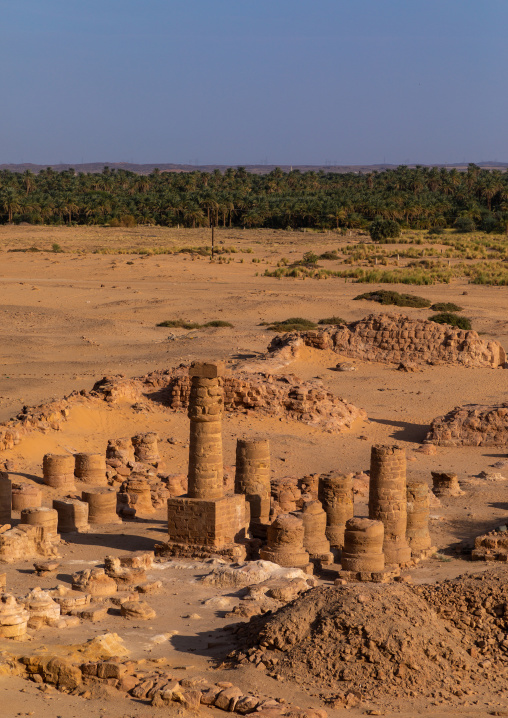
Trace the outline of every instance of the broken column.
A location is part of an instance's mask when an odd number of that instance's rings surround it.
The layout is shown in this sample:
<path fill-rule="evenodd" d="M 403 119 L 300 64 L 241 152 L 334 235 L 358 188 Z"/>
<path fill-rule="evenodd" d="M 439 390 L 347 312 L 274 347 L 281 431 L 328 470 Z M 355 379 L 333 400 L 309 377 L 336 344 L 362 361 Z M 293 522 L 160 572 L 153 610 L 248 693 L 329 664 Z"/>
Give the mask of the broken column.
<path fill-rule="evenodd" d="M 464 494 L 460 487 L 457 474 L 452 472 L 431 472 L 433 481 L 433 492 L 437 497 L 460 496 Z"/>
<path fill-rule="evenodd" d="M 111 487 L 99 487 L 91 487 L 82 492 L 82 500 L 88 504 L 88 520 L 89 524 L 104 524 L 121 523 L 121 520 L 117 514 L 117 493 L 115 489 Z"/>
<path fill-rule="evenodd" d="M 352 518 L 347 521 L 344 536 L 344 545 L 341 560 L 342 572 L 347 572 L 349 578 L 354 578 L 358 580 L 377 580 L 385 570 L 385 557 L 383 552 L 384 532 L 383 522 L 362 518 Z"/>
<path fill-rule="evenodd" d="M 58 533 L 80 532 L 81 531 L 85 532 L 89 530 L 88 517 L 89 505 L 84 501 L 67 498 L 68 499 L 53 500 L 53 508 L 57 511 L 58 517 Z"/>
<path fill-rule="evenodd" d="M 397 446 L 374 445 L 371 451 L 370 483 L 369 496 L 369 519 L 382 521 L 384 525 L 384 544 L 383 548 L 386 564 L 405 565 L 411 560 L 411 550 L 406 540 L 407 517 L 406 472 L 406 463 L 405 450 Z"/>
<path fill-rule="evenodd" d="M 132 474 L 130 478 L 123 484 L 118 498 L 122 505 L 120 511 L 124 516 L 130 513 L 134 516 L 146 515 L 153 514 L 155 510 L 152 503 L 150 484 L 142 474 Z"/>
<path fill-rule="evenodd" d="M 26 508 L 21 511 L 21 524 L 25 524 L 30 526 L 37 527 L 41 530 L 42 537 L 46 539 L 56 538 L 57 534 L 58 515 L 55 509 L 44 507 L 37 507 L 35 508 Z"/>
<path fill-rule="evenodd" d="M 323 565 L 333 563 L 333 556 L 330 550 L 330 544 L 326 536 L 326 527 L 327 517 L 321 503 L 317 500 L 313 501 L 311 500 L 304 503 L 301 514 L 304 526 L 304 547 L 313 561 L 318 561 Z"/>
<path fill-rule="evenodd" d="M 344 534 L 346 522 L 354 516 L 353 474 L 343 474 L 336 472 L 331 472 L 319 477 L 318 492 L 318 498 L 322 505 L 327 517 L 326 536 L 332 549 L 341 549 L 344 544 Z"/>
<path fill-rule="evenodd" d="M 6 472 L 0 472 L 0 525 L 11 524 L 12 493 L 12 485 L 11 481 L 5 473 Z"/>
<path fill-rule="evenodd" d="M 152 464 L 160 462 L 160 458 L 158 450 L 158 435 L 154 432 L 148 432 L 146 433 L 142 433 L 132 437 L 132 442 L 134 449 L 135 460 L 140 462 Z"/>
<path fill-rule="evenodd" d="M 131 437 L 125 437 L 121 438 L 108 440 L 108 444 L 106 450 L 106 463 L 110 460 L 118 460 L 125 464 L 131 461 L 134 461 L 134 449 Z"/>
<path fill-rule="evenodd" d="M 26 483 L 12 483 L 12 510 L 21 512 L 23 509 L 40 507 L 42 503 L 42 490 L 37 486 Z"/>
<path fill-rule="evenodd" d="M 188 411 L 190 422 L 190 434 L 188 484 L 188 493 L 186 497 L 168 498 L 168 522 L 169 542 L 159 549 L 164 552 L 185 553 L 185 546 L 197 547 L 212 552 L 219 551 L 236 558 L 245 553 L 245 549 L 235 544 L 245 538 L 248 521 L 248 515 L 245 497 L 240 495 L 223 496 L 222 428 L 221 424 L 223 404 L 222 383 L 221 376 L 224 370 L 223 362 L 211 363 L 195 363 L 190 367 L 191 387 Z"/>
<path fill-rule="evenodd" d="M 300 568 L 310 573 L 312 569 L 309 554 L 304 548 L 304 525 L 302 519 L 290 514 L 280 514 L 268 528 L 267 533 L 267 545 L 260 550 L 260 560 L 270 561 L 284 567 L 293 567 Z"/>
<path fill-rule="evenodd" d="M 51 454 L 46 454 L 43 458 L 43 473 L 44 483 L 48 486 L 64 491 L 63 492 L 75 490 L 75 479 L 74 475 L 75 465 L 75 457 L 70 454 L 61 455 Z"/>
<path fill-rule="evenodd" d="M 0 638 L 22 639 L 26 635 L 29 614 L 22 605 L 18 604 L 15 597 L 9 594 L 0 595 Z"/>
<path fill-rule="evenodd" d="M 429 494 L 428 485 L 424 482 L 412 482 L 407 485 L 407 538 L 411 551 L 413 557 L 418 558 L 428 557 L 436 549 L 433 548 L 429 530 Z"/>
<path fill-rule="evenodd" d="M 86 453 L 78 453 L 74 455 L 75 459 L 75 469 L 74 471 L 76 479 L 88 484 L 100 486 L 107 484 L 106 471 L 106 464 L 105 457 L 100 454 Z"/>
<path fill-rule="evenodd" d="M 235 493 L 244 494 L 250 505 L 250 529 L 254 536 L 261 538 L 266 538 L 266 531 L 270 515 L 271 490 L 270 485 L 270 449 L 268 440 L 258 439 L 238 439 L 236 449 Z"/>

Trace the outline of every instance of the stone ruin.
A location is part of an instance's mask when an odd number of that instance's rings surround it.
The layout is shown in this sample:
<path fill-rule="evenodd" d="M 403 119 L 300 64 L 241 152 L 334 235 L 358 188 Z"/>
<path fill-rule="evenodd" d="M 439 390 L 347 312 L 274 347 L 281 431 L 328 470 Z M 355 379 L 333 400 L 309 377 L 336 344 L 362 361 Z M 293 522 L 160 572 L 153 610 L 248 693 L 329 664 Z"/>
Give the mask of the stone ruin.
<path fill-rule="evenodd" d="M 508 443 L 508 402 L 487 406 L 471 404 L 455 408 L 444 416 L 438 417 L 432 421 L 430 430 L 425 440 L 426 444 L 433 444 L 447 447 L 468 446 L 505 447 Z"/>
<path fill-rule="evenodd" d="M 192 555 L 217 553 L 237 559 L 245 557 L 246 549 L 242 543 L 247 537 L 249 518 L 249 504 L 242 494 L 224 495 L 222 445 L 222 424 L 223 400 L 222 375 L 225 367 L 220 363 L 194 363 L 190 371 L 192 383 L 188 406 L 190 429 L 188 484 L 188 496 L 168 498 L 168 526 L 169 542 L 157 547 L 159 554 L 184 555 L 190 551 Z"/>
<path fill-rule="evenodd" d="M 407 565 L 411 559 L 411 550 L 406 540 L 407 520 L 406 463 L 405 449 L 395 446 L 389 446 L 377 445 L 372 447 L 371 456 L 369 501 L 369 519 L 380 521 L 384 524 L 384 539 L 383 548 L 386 564 Z"/>
<path fill-rule="evenodd" d="M 269 441 L 264 439 L 250 439 L 244 438 L 237 440 L 236 455 L 235 486 L 235 493 L 244 494 L 250 505 L 250 518 L 249 529 L 252 535 L 261 539 L 266 539 L 267 528 L 270 518 L 271 491 L 270 478 L 270 448 Z"/>
<path fill-rule="evenodd" d="M 301 345 L 324 350 L 330 350 L 347 357 L 386 363 L 449 364 L 471 367 L 485 367 L 496 368 L 503 367 L 507 361 L 506 352 L 498 341 L 481 339 L 476 331 L 459 329 L 422 319 L 417 319 L 402 315 L 374 314 L 355 322 L 331 328 L 301 332 L 293 332 L 275 337 L 268 348 L 269 354 L 274 355 L 283 351 L 288 363 L 297 356 Z"/>

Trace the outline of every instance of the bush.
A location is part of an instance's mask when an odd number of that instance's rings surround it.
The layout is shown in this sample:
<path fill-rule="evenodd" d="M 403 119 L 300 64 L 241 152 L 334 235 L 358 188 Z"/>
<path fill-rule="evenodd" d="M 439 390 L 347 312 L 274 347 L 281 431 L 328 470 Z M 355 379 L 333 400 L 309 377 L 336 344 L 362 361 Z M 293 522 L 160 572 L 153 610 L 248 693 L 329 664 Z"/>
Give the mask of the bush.
<path fill-rule="evenodd" d="M 458 217 L 455 222 L 453 226 L 457 233 L 469 233 L 475 231 L 475 224 L 473 220 L 469 217 L 463 216 L 465 217 Z"/>
<path fill-rule="evenodd" d="M 454 312 L 463 311 L 463 308 L 453 303 L 447 302 L 449 303 L 443 302 L 437 303 L 431 305 L 431 310 L 438 312 Z"/>
<path fill-rule="evenodd" d="M 166 320 L 156 325 L 158 327 L 184 328 L 185 329 L 196 329 L 201 327 L 201 325 L 197 323 L 187 322 L 180 319 L 174 320 Z"/>
<path fill-rule="evenodd" d="M 63 253 L 64 251 L 61 246 L 57 243 L 53 243 L 52 246 L 52 252 L 57 253 Z"/>
<path fill-rule="evenodd" d="M 233 327 L 233 325 L 229 322 L 221 320 L 213 320 L 209 322 L 208 322 L 203 325 L 205 327 Z"/>
<path fill-rule="evenodd" d="M 459 316 L 450 312 L 443 312 L 429 317 L 429 320 L 441 324 L 446 324 L 460 329 L 467 330 L 471 330 L 472 328 L 471 322 L 469 318 Z"/>
<path fill-rule="evenodd" d="M 380 291 L 369 292 L 355 297 L 354 300 L 365 300 L 374 301 L 384 305 L 392 305 L 404 307 L 423 308 L 427 308 L 431 306 L 431 302 L 421 297 L 415 295 L 403 294 L 394 291 L 384 290 L 378 290 Z"/>
<path fill-rule="evenodd" d="M 317 327 L 316 323 L 310 320 L 299 317 L 293 317 L 282 321 L 273 323 L 268 326 L 268 330 L 279 332 L 302 331 L 313 329 Z"/>
<path fill-rule="evenodd" d="M 395 220 L 377 219 L 372 222 L 369 227 L 369 233 L 374 242 L 389 238 L 398 238 L 401 234 L 401 229 L 399 224 Z"/>
<path fill-rule="evenodd" d="M 337 316 L 332 316 L 332 317 L 321 319 L 318 321 L 318 325 L 343 325 L 347 324 L 347 321 Z"/>
<path fill-rule="evenodd" d="M 327 251 L 319 255 L 319 259 L 324 260 L 336 260 L 338 259 L 338 255 L 336 250 L 332 250 L 334 251 Z"/>
<path fill-rule="evenodd" d="M 316 265 L 318 261 L 319 257 L 314 253 L 312 251 L 308 251 L 310 252 L 307 252 L 303 255 L 302 264 L 307 265 Z"/>

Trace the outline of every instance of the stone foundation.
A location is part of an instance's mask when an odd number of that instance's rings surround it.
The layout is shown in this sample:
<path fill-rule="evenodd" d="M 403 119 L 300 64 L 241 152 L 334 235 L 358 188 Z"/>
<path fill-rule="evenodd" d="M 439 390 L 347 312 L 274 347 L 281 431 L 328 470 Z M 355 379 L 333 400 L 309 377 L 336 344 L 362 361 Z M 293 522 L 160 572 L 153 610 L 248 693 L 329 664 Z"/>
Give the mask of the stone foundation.
<path fill-rule="evenodd" d="M 246 539 L 249 519 L 246 509 L 245 497 L 240 495 L 233 495 L 211 500 L 194 499 L 186 497 L 168 498 L 168 531 L 170 543 L 205 547 L 210 550 L 225 549 L 229 545 Z"/>
<path fill-rule="evenodd" d="M 460 496 L 464 494 L 460 487 L 457 474 L 452 472 L 431 472 L 433 481 L 433 490 L 434 495 L 440 498 L 445 497 L 451 497 Z"/>

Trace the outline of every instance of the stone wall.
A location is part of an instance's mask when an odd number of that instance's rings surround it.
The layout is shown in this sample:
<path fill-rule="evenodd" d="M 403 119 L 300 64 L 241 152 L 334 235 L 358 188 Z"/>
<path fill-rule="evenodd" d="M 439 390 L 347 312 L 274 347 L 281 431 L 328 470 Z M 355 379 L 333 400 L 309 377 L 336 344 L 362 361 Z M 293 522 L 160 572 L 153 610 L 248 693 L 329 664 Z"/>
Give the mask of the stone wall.
<path fill-rule="evenodd" d="M 442 363 L 474 367 L 502 367 L 507 359 L 505 351 L 498 341 L 484 340 L 474 331 L 461 330 L 422 319 L 415 319 L 404 315 L 372 314 L 361 320 L 345 325 L 321 330 L 287 334 L 275 337 L 268 348 L 270 354 L 282 352 L 289 357 L 288 346 L 293 346 L 292 356 L 297 354 L 299 342 L 318 349 L 328 349 L 344 356 L 366 360 L 388 363 L 411 362 L 422 364 L 438 364 Z"/>
<path fill-rule="evenodd" d="M 252 411 L 265 416 L 281 417 L 317 426 L 334 433 L 349 429 L 357 419 L 367 419 L 366 412 L 327 391 L 319 380 L 304 382 L 294 375 L 273 376 L 269 373 L 236 372 L 224 378 L 224 407 L 226 411 Z M 175 369 L 155 371 L 142 377 L 130 379 L 122 375 L 105 377 L 96 383 L 91 392 L 76 391 L 58 401 L 34 407 L 25 407 L 16 417 L 0 424 L 0 451 L 10 450 L 19 444 L 23 437 L 34 432 L 46 433 L 60 430 L 67 419 L 71 408 L 77 404 L 128 402 L 148 408 L 152 402 L 160 403 L 174 411 L 187 409 L 190 392 L 190 380 L 188 374 L 188 366 L 182 365 Z"/>
<path fill-rule="evenodd" d="M 459 446 L 505 447 L 508 443 L 508 402 L 495 405 L 486 406 L 471 404 L 455 408 L 444 416 L 438 417 L 432 421 L 430 430 L 424 442 L 448 447 Z"/>

